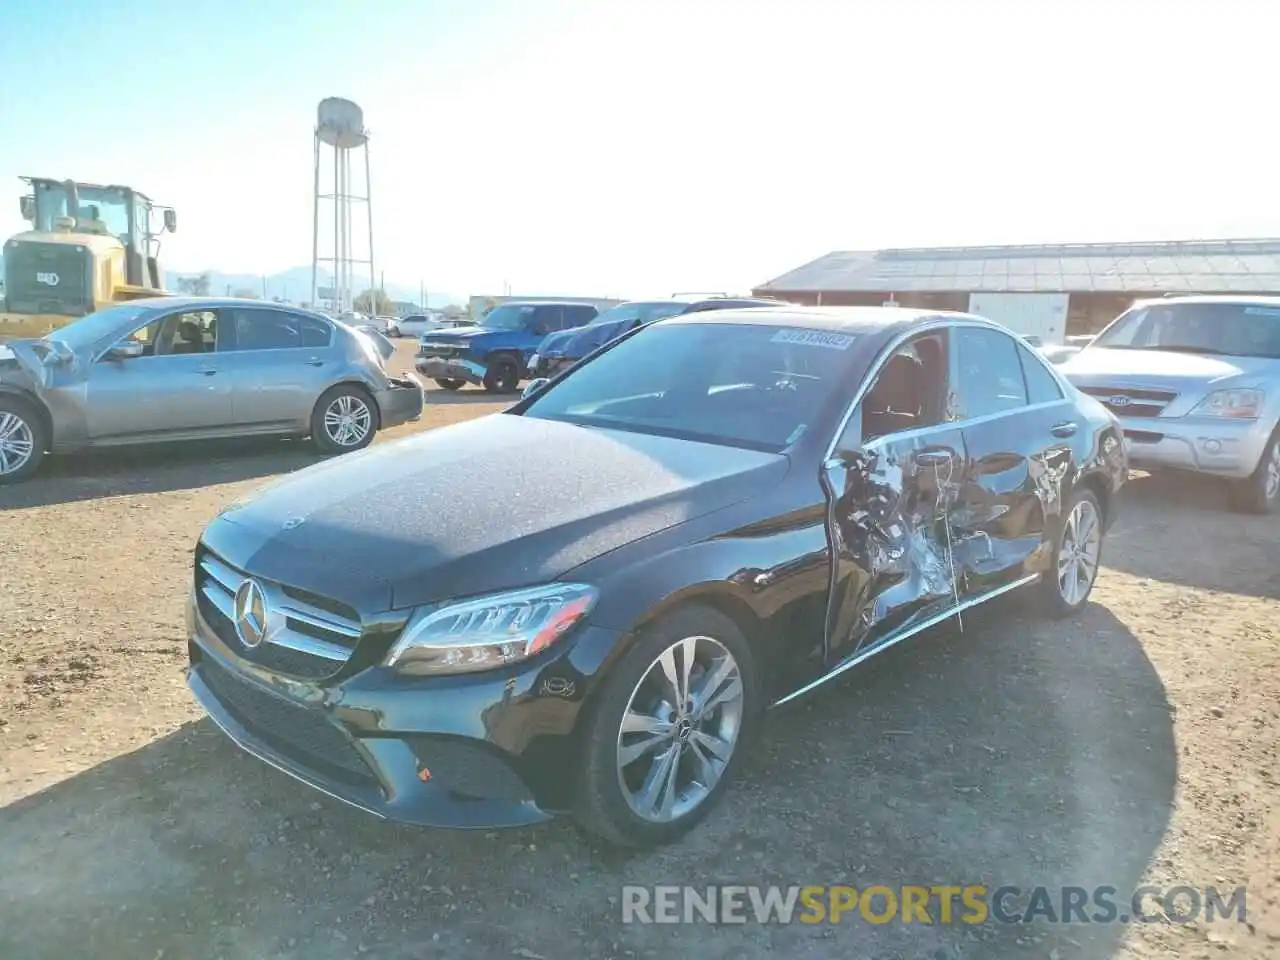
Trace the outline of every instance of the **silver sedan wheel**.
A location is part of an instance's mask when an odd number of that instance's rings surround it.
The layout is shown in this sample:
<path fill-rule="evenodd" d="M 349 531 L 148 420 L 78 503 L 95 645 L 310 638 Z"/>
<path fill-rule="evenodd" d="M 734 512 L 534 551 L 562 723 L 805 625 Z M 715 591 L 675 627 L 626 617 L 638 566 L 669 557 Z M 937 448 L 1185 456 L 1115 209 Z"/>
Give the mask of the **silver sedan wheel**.
<path fill-rule="evenodd" d="M 1076 606 L 1087 594 L 1097 574 L 1101 542 L 1101 525 L 1097 511 L 1092 501 L 1085 499 L 1076 503 L 1068 516 L 1063 532 L 1057 558 L 1058 585 L 1063 601 L 1070 606 Z"/>
<path fill-rule="evenodd" d="M 1264 482 L 1264 495 L 1267 501 L 1275 499 L 1280 492 L 1280 439 L 1272 443 L 1266 455 Z"/>
<path fill-rule="evenodd" d="M 359 397 L 351 394 L 343 394 L 334 399 L 325 411 L 324 426 L 327 434 L 336 446 L 345 447 L 357 445 L 367 437 L 372 425 L 372 413 L 367 403 Z"/>
<path fill-rule="evenodd" d="M 623 795 L 633 812 L 647 821 L 665 823 L 680 819 L 702 803 L 722 777 L 737 744 L 744 712 L 744 687 L 737 663 L 726 647 L 712 637 L 687 637 L 669 646 L 652 663 L 630 696 L 620 727 L 617 744 L 617 769 Z"/>
<path fill-rule="evenodd" d="M 26 466 L 34 453 L 34 431 L 26 421 L 15 413 L 0 411 L 0 475 L 12 474 Z"/>

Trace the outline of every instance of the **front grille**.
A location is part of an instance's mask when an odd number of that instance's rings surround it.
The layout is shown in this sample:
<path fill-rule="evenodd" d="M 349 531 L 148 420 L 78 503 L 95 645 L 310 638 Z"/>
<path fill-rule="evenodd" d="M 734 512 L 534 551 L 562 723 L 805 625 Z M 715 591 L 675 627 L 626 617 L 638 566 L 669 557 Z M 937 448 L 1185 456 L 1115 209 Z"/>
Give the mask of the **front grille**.
<path fill-rule="evenodd" d="M 1109 410 L 1118 416 L 1146 418 L 1159 416 L 1171 401 L 1176 398 L 1177 393 L 1173 391 L 1145 388 L 1090 386 L 1079 389 L 1099 400 Z"/>
<path fill-rule="evenodd" d="M 1165 434 L 1155 432 L 1136 430 L 1126 430 L 1124 435 L 1134 443 L 1145 444 L 1151 444 L 1158 443 L 1163 440 Z"/>
<path fill-rule="evenodd" d="M 200 546 L 196 559 L 196 590 L 201 612 L 222 641 L 238 655 L 264 667 L 301 679 L 319 680 L 334 675 L 346 664 L 362 636 L 362 626 L 357 612 L 345 604 L 290 586 L 258 579 L 267 600 L 267 628 L 264 642 L 252 649 L 243 643 L 235 626 L 235 594 L 247 578 L 247 574 L 228 563 L 208 548 Z"/>
<path fill-rule="evenodd" d="M 457 357 L 463 355 L 463 349 L 460 347 L 447 345 L 425 344 L 421 344 L 417 355 L 424 358 L 435 357 L 448 359 Z"/>
<path fill-rule="evenodd" d="M 357 786 L 376 786 L 378 781 L 350 738 L 315 710 L 286 700 L 233 673 L 206 656 L 198 663 L 199 676 L 225 709 L 252 734 L 286 756 L 292 757 L 328 776 Z"/>
<path fill-rule="evenodd" d="M 87 249 L 70 244 L 24 241 L 7 244 L 4 254 L 5 290 L 8 310 L 15 313 L 54 314 L 68 316 L 82 316 L 92 310 L 92 258 Z"/>

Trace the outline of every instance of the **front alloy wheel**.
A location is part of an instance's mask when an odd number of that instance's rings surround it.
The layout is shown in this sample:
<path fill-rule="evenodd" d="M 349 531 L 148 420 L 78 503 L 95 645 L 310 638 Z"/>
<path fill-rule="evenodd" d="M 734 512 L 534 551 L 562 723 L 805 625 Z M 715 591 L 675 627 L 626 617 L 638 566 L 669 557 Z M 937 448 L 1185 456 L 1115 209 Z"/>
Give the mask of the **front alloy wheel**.
<path fill-rule="evenodd" d="M 633 692 L 622 719 L 617 740 L 617 772 L 624 797 L 635 815 L 655 823 L 669 823 L 685 815 L 703 802 L 721 778 L 735 750 L 742 724 L 744 692 L 738 665 L 732 654 L 713 637 L 687 637 L 667 648 L 655 659 Z"/>
<path fill-rule="evenodd" d="M 1236 482 L 1233 492 L 1233 505 L 1238 511 L 1259 514 L 1268 514 L 1280 508 L 1280 435 L 1272 435 L 1252 476 Z"/>
<path fill-rule="evenodd" d="M 576 817 L 585 828 L 610 842 L 626 846 L 644 846 L 674 841 L 710 812 L 733 777 L 760 710 L 752 647 L 735 622 L 715 608 L 692 605 L 666 613 L 645 628 L 608 674 L 583 720 L 586 756 L 574 806 Z"/>
<path fill-rule="evenodd" d="M 29 405 L 19 400 L 0 397 L 0 484 L 15 483 L 25 479 L 37 469 L 45 453 L 46 440 L 41 422 Z"/>

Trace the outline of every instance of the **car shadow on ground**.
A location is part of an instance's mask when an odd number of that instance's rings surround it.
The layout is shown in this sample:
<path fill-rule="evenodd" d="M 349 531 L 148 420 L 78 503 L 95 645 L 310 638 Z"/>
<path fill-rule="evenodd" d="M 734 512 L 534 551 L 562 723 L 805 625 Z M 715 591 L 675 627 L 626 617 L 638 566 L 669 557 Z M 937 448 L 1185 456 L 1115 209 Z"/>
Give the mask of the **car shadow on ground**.
<path fill-rule="evenodd" d="M 1226 483 L 1214 478 L 1185 474 L 1136 474 L 1122 490 L 1117 526 L 1109 533 L 1102 564 L 1137 577 L 1204 591 L 1280 599 L 1280 516 L 1251 515 L 1232 511 Z M 1197 567 L 1186 560 L 1197 555 L 1213 556 L 1216 562 Z"/>
<path fill-rule="evenodd" d="M 478 386 L 465 386 L 456 391 L 439 388 L 429 381 L 425 394 L 426 406 L 439 405 L 494 403 L 512 405 L 520 400 L 520 392 L 508 393 L 491 393 Z"/>
<path fill-rule="evenodd" d="M 321 796 L 232 747 L 207 721 L 197 722 L 0 810 L 0 955 L 38 960 L 83 955 L 89 943 L 96 958 L 331 958 L 636 956 L 754 957 L 1101 958 L 1112 956 L 1124 928 L 1120 924 L 984 923 L 939 923 L 870 923 L 855 913 L 838 924 L 623 925 L 622 885 L 713 884 L 985 885 L 1050 888 L 1056 911 L 1062 886 L 1113 886 L 1122 913 L 1166 828 L 1177 774 L 1171 710 L 1159 679 L 1133 635 L 1104 608 L 1093 604 L 1072 622 L 1033 620 L 1015 603 L 901 645 L 805 701 L 773 711 L 725 803 L 680 844 L 628 855 L 600 847 L 563 821 L 521 831 L 432 831 L 389 825 Z"/>
<path fill-rule="evenodd" d="M 38 473 L 24 483 L 0 487 L 0 510 L 28 508 L 97 499 L 111 496 L 178 491 L 268 477 L 317 463 L 323 457 L 309 441 L 268 438 L 239 439 L 183 442 L 133 448 L 120 448 L 47 458 Z"/>

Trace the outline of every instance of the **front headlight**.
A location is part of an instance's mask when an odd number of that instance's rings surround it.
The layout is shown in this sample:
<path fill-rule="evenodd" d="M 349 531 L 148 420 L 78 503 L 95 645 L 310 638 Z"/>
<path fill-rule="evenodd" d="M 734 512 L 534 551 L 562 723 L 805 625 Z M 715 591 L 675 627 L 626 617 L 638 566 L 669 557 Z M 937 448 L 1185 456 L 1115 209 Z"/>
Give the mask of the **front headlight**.
<path fill-rule="evenodd" d="M 539 360 L 539 354 L 535 353 L 531 355 L 527 366 L 531 369 L 536 368 Z"/>
<path fill-rule="evenodd" d="M 1197 405 L 1192 412 L 1197 415 L 1243 419 L 1256 419 L 1259 415 L 1264 399 L 1264 392 L 1256 389 L 1227 389 L 1212 392 Z"/>
<path fill-rule="evenodd" d="M 599 595 L 594 587 L 581 584 L 552 584 L 478 597 L 423 610 L 413 616 L 385 659 L 385 664 L 409 676 L 466 673 L 486 670 L 525 660 L 550 646 L 588 615 Z"/>

